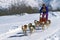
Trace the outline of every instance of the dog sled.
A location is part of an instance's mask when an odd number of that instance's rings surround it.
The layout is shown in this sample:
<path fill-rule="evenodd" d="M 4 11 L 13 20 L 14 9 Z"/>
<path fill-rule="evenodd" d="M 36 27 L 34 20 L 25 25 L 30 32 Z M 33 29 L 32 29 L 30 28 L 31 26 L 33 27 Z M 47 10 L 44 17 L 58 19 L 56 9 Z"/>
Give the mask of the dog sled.
<path fill-rule="evenodd" d="M 39 21 L 42 26 L 42 24 L 45 25 L 43 24 L 47 25 L 51 23 L 51 22 L 52 21 L 47 19 L 47 15 L 45 13 L 44 15 L 42 14 L 41 13 Z"/>
<path fill-rule="evenodd" d="M 40 27 L 41 25 L 43 30 L 45 26 L 44 25 L 48 26 L 51 22 L 52 21 L 47 19 L 47 14 L 41 14 L 40 17 L 39 21 L 40 23 Z"/>
<path fill-rule="evenodd" d="M 46 26 L 46 27 L 51 24 L 51 20 L 47 20 L 46 17 L 46 13 L 43 18 L 43 15 L 40 15 L 39 21 L 35 20 L 34 21 L 34 25 L 31 23 L 27 24 L 29 25 L 24 25 L 22 28 L 24 34 L 26 35 L 27 34 L 27 30 L 28 28 L 31 35 L 36 29 L 37 27 L 39 29 L 41 27 L 43 31 L 45 28 L 45 24 Z"/>
<path fill-rule="evenodd" d="M 36 27 L 42 27 L 43 30 L 45 26 L 49 26 L 51 22 L 51 20 L 47 20 L 46 16 L 48 16 L 46 14 L 42 15 L 44 14 L 41 14 L 39 20 L 40 21 L 34 20 L 34 22 Z"/>

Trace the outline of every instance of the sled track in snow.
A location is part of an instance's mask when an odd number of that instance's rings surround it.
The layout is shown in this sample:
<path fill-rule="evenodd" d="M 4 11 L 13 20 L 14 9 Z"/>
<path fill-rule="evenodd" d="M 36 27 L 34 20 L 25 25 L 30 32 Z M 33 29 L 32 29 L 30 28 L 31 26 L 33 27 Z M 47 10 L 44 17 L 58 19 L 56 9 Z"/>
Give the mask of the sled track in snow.
<path fill-rule="evenodd" d="M 52 20 L 52 22 L 49 27 L 49 28 L 44 30 L 44 31 L 41 32 L 39 31 L 27 36 L 23 36 L 22 34 L 22 39 L 20 38 L 22 40 L 43 40 L 52 35 L 59 30 L 60 30 L 59 25 L 60 27 L 60 22 L 59 24 L 60 20 L 59 21 L 60 18 L 56 18 L 54 19 L 52 18 L 51 22 Z M 0 40 L 4 40 L 8 38 L 9 40 L 10 38 L 8 37 L 15 35 L 23 30 L 20 29 L 22 28 L 17 28 L 15 29 L 11 31 L 11 30 L 7 32 L 0 35 Z M 15 36 L 15 38 L 16 38 L 16 37 Z"/>
<path fill-rule="evenodd" d="M 48 29 L 45 29 L 45 30 L 41 32 L 33 33 L 31 36 L 26 36 L 28 40 L 28 37 L 31 38 L 29 40 L 43 40 L 48 37 L 52 35 L 59 30 L 60 30 L 59 26 L 60 26 L 58 22 L 59 22 L 60 22 L 60 21 L 57 20 L 59 19 L 55 20 L 51 23 L 51 24 Z M 16 29 L 11 31 L 10 31 L 6 33 L 0 35 L 0 40 L 8 38 L 10 36 L 14 35 L 22 30 L 19 28 Z M 55 22 L 56 20 L 57 22 Z M 56 24 L 57 24 L 57 25 L 56 26 Z M 51 32 L 51 30 L 52 30 L 52 31 Z M 38 34 L 39 34 L 39 35 L 38 36 Z M 37 36 L 37 37 L 36 38 L 36 36 Z M 35 38 L 32 38 L 33 37 Z"/>

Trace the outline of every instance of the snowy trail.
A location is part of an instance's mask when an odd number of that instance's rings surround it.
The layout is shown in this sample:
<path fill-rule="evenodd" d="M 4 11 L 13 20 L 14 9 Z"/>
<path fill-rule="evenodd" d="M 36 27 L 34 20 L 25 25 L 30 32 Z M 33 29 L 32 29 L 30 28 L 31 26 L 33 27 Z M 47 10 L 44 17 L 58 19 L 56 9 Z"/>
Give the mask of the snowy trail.
<path fill-rule="evenodd" d="M 13 35 L 18 35 L 15 33 L 21 32 L 21 28 L 20 27 L 16 29 L 5 33 L 0 35 L 0 40 L 19 40 L 17 39 L 24 40 L 43 40 L 48 37 L 50 36 L 59 30 L 60 30 L 59 25 L 60 27 L 60 22 L 59 24 L 60 20 L 59 21 L 60 17 L 59 19 L 60 16 L 56 16 L 58 17 L 53 18 L 55 17 L 51 18 L 51 20 L 52 22 L 48 29 L 45 29 L 45 30 L 41 32 L 42 31 L 38 31 L 30 35 L 21 37 L 15 38 L 7 38 Z"/>
<path fill-rule="evenodd" d="M 25 40 L 29 39 L 28 40 L 44 40 L 46 37 L 50 36 L 59 30 L 60 30 L 59 26 L 60 26 L 58 22 L 60 22 L 60 21 L 58 21 L 58 19 L 54 20 L 48 29 L 41 32 L 34 33 L 31 36 L 27 36 L 25 37 Z M 5 38 L 6 39 L 7 37 L 14 35 L 17 33 L 20 32 L 21 29 L 20 28 L 18 28 L 15 30 L 6 33 L 2 35 L 0 35 L 0 40 L 1 40 Z M 24 39 L 24 36 L 22 40 Z M 55 22 L 56 20 L 57 22 Z M 57 25 L 54 24 L 57 24 Z M 54 27 L 54 26 L 56 26 Z M 51 31 L 51 30 L 53 30 Z M 39 34 L 37 35 L 37 34 Z M 54 23 L 53 22 L 54 22 Z"/>

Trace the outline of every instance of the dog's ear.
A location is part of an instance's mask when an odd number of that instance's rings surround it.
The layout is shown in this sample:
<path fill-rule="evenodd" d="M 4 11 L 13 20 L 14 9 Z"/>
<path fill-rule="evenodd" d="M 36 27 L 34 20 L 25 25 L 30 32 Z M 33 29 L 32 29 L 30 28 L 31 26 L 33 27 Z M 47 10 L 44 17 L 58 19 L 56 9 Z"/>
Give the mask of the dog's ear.
<path fill-rule="evenodd" d="M 27 25 L 24 25 L 25 28 L 27 28 Z"/>
<path fill-rule="evenodd" d="M 37 22 L 37 20 L 34 20 L 34 22 Z"/>

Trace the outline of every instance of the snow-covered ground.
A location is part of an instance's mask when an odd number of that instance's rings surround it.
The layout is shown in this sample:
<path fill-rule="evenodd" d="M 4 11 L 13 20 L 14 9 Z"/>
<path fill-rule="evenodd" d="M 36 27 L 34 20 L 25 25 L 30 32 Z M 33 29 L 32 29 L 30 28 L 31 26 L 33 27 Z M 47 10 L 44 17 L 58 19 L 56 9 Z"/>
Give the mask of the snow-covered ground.
<path fill-rule="evenodd" d="M 34 14 L 30 14 L 24 13 L 26 14 L 22 16 L 18 15 L 6 16 L 0 16 L 0 40 L 45 40 L 43 39 L 47 40 L 51 39 L 52 40 L 53 40 L 55 36 L 56 39 L 56 36 L 60 38 L 60 30 L 59 25 L 60 27 L 59 23 L 60 25 L 60 19 L 59 21 L 60 17 L 60 12 L 49 12 L 49 19 L 50 19 L 52 23 L 50 25 L 48 29 L 47 28 L 43 31 L 39 30 L 37 30 L 32 34 L 30 35 L 28 32 L 28 36 L 24 36 L 22 33 L 21 26 L 25 24 L 32 23 L 34 23 L 34 20 L 39 20 L 39 15 L 40 17 L 39 13 Z M 12 37 L 11 38 L 11 36 L 12 36 Z M 47 39 L 47 38 L 48 38 L 49 39 Z M 57 39 L 58 39 L 58 38 L 57 37 Z"/>

